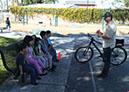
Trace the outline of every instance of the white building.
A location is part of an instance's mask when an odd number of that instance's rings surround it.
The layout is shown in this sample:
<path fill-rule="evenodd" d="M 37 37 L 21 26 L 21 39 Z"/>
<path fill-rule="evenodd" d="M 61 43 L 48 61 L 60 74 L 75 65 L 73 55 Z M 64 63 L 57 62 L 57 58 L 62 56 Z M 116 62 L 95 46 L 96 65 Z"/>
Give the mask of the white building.
<path fill-rule="evenodd" d="M 69 4 L 67 5 L 72 4 L 76 5 L 81 8 L 86 8 L 87 6 L 90 7 L 95 7 L 96 5 L 96 1 L 94 0 L 88 0 L 88 3 L 87 0 L 68 0 L 64 3 L 67 4 Z"/>
<path fill-rule="evenodd" d="M 23 7 L 37 7 L 50 8 L 80 8 L 76 5 L 72 4 L 67 5 L 63 4 L 31 4 Z"/>

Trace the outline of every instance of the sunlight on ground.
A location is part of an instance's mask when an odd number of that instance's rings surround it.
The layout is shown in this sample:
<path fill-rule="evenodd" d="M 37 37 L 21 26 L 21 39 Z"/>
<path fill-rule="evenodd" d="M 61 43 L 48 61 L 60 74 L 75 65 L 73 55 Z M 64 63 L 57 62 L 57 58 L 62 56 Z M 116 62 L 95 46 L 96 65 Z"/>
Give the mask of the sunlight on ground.
<path fill-rule="evenodd" d="M 100 25 L 101 26 L 96 25 L 98 26 L 94 25 L 85 25 L 85 27 L 79 27 L 81 28 L 77 27 L 69 27 L 69 24 L 66 24 L 62 25 L 64 24 L 59 24 L 58 28 L 57 26 L 56 28 L 54 25 L 52 26 L 41 24 L 36 23 L 38 24 L 34 23 L 36 24 L 33 23 L 29 23 L 28 25 L 24 25 L 21 23 L 12 23 L 11 26 L 11 30 L 16 31 L 28 32 L 35 29 L 48 29 L 55 30 L 57 33 L 65 35 L 71 34 L 86 33 L 84 34 L 90 33 L 94 33 L 97 31 L 95 30 L 101 29 L 102 26 Z M 129 27 L 118 27 L 117 35 L 118 34 L 128 34 Z M 5 23 L 1 23 L 1 26 L 5 26 Z"/>

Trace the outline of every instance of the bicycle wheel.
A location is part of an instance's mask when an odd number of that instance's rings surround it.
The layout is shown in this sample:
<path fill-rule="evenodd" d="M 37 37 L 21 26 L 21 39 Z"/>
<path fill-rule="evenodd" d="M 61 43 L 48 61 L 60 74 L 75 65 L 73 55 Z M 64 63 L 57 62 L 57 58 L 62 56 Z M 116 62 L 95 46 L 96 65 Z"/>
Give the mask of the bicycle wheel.
<path fill-rule="evenodd" d="M 89 59 L 90 61 L 93 56 L 93 49 L 91 47 L 87 46 L 85 47 L 81 47 L 76 50 L 75 55 L 75 59 L 80 63 L 84 63 L 89 61 Z"/>
<path fill-rule="evenodd" d="M 121 47 L 117 47 L 113 48 L 113 51 L 111 53 L 111 61 L 110 61 L 112 65 L 118 66 L 119 65 L 125 62 L 125 61 L 127 57 L 127 53 L 125 49 Z"/>

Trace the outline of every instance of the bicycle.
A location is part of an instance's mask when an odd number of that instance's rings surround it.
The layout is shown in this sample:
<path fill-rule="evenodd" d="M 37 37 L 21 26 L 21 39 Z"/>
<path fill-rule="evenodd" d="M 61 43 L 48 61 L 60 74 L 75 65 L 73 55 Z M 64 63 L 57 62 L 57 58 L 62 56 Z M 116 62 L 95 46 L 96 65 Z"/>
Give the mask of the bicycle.
<path fill-rule="evenodd" d="M 102 43 L 100 42 L 95 40 L 94 37 L 92 37 L 88 32 L 88 37 L 92 38 L 91 39 L 89 43 L 89 45 L 83 47 L 79 47 L 76 51 L 75 54 L 75 59 L 80 63 L 84 63 L 90 61 L 92 59 L 94 52 L 92 47 L 90 46 L 92 45 L 96 48 L 100 55 L 99 57 L 101 57 L 102 59 L 103 55 L 103 54 L 100 50 L 96 45 L 95 42 L 102 45 Z M 126 61 L 127 57 L 127 53 L 126 50 L 121 46 L 124 46 L 124 39 L 116 39 L 116 44 L 114 48 L 112 49 L 111 56 L 111 61 L 110 61 L 112 65 L 118 66 L 119 65 L 120 65 Z"/>

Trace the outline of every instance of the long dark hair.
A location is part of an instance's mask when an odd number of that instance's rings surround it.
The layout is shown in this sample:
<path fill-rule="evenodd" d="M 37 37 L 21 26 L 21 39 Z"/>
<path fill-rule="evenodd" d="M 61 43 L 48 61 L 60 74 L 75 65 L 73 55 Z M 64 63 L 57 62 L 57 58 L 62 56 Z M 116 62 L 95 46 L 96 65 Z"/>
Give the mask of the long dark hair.
<path fill-rule="evenodd" d="M 33 40 L 32 36 L 26 35 L 24 39 L 23 38 L 23 42 L 25 42 L 30 48 L 29 42 Z"/>
<path fill-rule="evenodd" d="M 38 37 L 36 37 L 34 43 L 34 51 L 37 56 L 36 52 L 36 48 L 35 50 L 36 46 L 38 46 L 37 42 L 42 40 Z M 39 47 L 38 50 L 39 52 Z"/>

